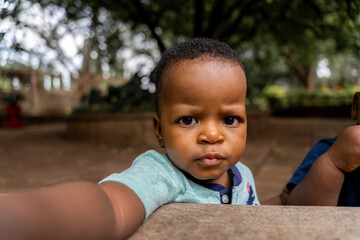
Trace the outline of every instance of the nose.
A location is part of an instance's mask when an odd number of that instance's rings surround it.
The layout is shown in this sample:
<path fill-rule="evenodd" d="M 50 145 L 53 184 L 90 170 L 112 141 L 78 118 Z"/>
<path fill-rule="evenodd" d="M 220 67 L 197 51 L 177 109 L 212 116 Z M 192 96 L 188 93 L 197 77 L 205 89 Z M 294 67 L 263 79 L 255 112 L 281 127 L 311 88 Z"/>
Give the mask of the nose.
<path fill-rule="evenodd" d="M 198 136 L 198 143 L 202 144 L 204 143 L 211 144 L 222 143 L 224 140 L 224 136 L 221 129 L 221 124 L 213 123 L 206 123 L 208 124 L 203 123 Z"/>

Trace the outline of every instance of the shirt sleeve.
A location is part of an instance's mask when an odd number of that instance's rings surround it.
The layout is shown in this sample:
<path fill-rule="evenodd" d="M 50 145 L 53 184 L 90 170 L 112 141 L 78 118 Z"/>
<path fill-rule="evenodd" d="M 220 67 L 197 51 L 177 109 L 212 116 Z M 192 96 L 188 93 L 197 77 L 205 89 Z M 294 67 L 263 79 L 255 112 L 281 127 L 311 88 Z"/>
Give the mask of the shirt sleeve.
<path fill-rule="evenodd" d="M 260 205 L 258 198 L 253 175 L 251 171 L 247 166 L 240 162 L 239 161 L 236 165 L 241 175 L 241 179 L 243 186 L 240 191 L 241 191 L 236 198 L 238 198 L 239 199 L 235 201 L 239 204 L 250 205 Z"/>
<path fill-rule="evenodd" d="M 154 211 L 159 207 L 173 200 L 182 190 L 182 184 L 179 184 L 178 173 L 179 170 L 168 160 L 166 156 L 160 154 L 154 151 L 149 151 L 139 156 L 139 157 L 135 160 L 130 168 L 120 173 L 114 173 L 99 182 L 101 183 L 111 181 L 122 183 L 131 189 L 140 199 L 145 207 L 146 215 L 145 219 L 149 217 L 153 211 Z"/>
<path fill-rule="evenodd" d="M 336 139 L 336 137 L 334 138 L 328 138 L 322 139 L 315 144 L 308 153 L 302 162 L 299 166 L 286 186 L 287 190 L 290 192 L 304 179 L 307 173 L 315 161 L 324 153 L 329 149 Z"/>

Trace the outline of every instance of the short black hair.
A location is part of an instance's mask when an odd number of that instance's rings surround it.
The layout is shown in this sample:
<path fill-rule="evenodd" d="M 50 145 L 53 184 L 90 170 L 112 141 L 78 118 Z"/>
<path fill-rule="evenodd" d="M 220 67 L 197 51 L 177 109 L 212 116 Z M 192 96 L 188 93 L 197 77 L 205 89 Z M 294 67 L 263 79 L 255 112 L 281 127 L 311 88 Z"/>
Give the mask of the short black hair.
<path fill-rule="evenodd" d="M 214 39 L 204 38 L 195 38 L 190 40 L 189 40 L 175 44 L 174 46 L 166 50 L 162 55 L 161 59 L 157 65 L 155 72 L 155 81 L 156 87 L 155 102 L 156 112 L 159 113 L 159 99 L 162 87 L 162 76 L 166 68 L 171 65 L 182 60 L 192 60 L 203 57 L 217 58 L 223 60 L 232 62 L 239 65 L 245 73 L 242 62 L 239 56 L 230 46 L 223 42 Z"/>

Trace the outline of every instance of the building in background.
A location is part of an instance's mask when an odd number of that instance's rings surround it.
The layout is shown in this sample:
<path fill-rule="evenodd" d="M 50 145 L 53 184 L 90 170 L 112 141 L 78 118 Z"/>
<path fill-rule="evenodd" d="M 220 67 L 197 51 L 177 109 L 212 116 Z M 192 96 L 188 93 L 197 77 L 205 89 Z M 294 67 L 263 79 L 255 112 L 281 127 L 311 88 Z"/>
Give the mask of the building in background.
<path fill-rule="evenodd" d="M 5 109 L 7 104 L 10 99 L 15 97 L 19 98 L 19 106 L 21 107 L 23 116 L 33 117 L 54 116 L 64 117 L 71 113 L 72 108 L 78 105 L 80 100 L 80 95 L 76 89 L 76 84 L 71 83 L 71 88 L 65 90 L 61 76 L 37 71 L 31 69 L 27 70 L 11 69 L 6 69 L 2 68 L 0 71 L 2 86 L 0 89 L 0 98 L 2 99 L 0 102 L 0 115 L 5 115 Z"/>

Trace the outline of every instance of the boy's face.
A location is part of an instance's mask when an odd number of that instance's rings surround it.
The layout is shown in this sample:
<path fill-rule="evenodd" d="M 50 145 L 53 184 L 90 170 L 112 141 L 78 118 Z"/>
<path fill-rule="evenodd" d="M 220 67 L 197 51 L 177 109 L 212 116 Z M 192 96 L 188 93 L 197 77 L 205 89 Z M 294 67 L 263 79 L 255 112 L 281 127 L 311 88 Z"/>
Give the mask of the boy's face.
<path fill-rule="evenodd" d="M 199 180 L 204 180 L 210 183 L 217 183 L 228 186 L 228 177 L 227 170 L 236 164 L 240 159 L 245 147 L 247 126 L 245 105 L 246 91 L 246 79 L 243 71 L 238 64 L 213 58 L 191 60 L 183 60 L 168 67 L 163 74 L 163 86 L 159 102 L 159 116 L 154 117 L 155 130 L 158 140 L 164 143 L 167 155 L 176 166 Z"/>

